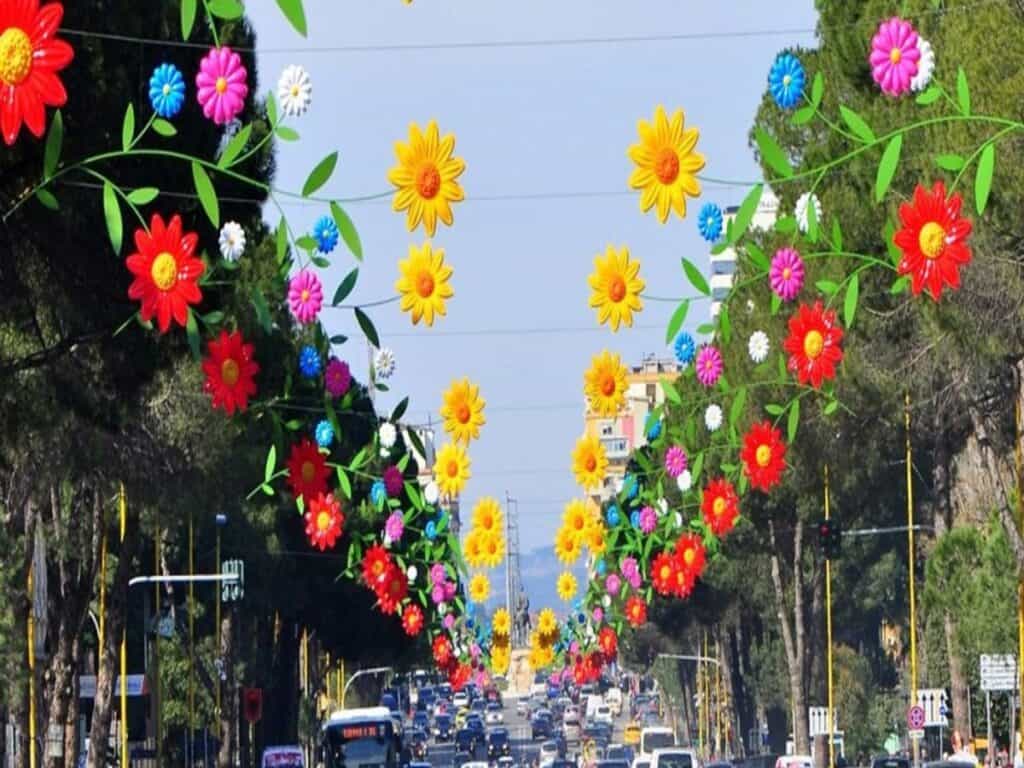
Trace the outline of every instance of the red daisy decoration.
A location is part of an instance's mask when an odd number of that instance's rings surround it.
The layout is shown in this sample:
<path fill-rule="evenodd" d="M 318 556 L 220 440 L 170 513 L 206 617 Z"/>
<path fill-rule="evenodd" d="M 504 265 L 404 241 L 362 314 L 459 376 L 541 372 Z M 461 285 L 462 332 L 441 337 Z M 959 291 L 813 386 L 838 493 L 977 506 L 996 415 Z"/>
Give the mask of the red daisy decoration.
<path fill-rule="evenodd" d="M 432 646 L 432 651 L 435 662 L 440 666 L 444 667 L 452 656 L 452 647 L 451 642 L 447 636 L 443 635 L 439 635 L 434 638 Z"/>
<path fill-rule="evenodd" d="M 753 487 L 766 492 L 780 483 L 782 474 L 785 468 L 785 457 L 787 448 L 781 437 L 781 432 L 766 420 L 753 425 L 744 437 L 744 445 L 739 456 L 744 464 L 744 471 Z M 705 507 L 705 518 L 714 531 L 714 526 L 708 518 L 708 509 Z M 717 530 L 716 535 L 721 535 Z M 732 527 L 730 522 L 728 529 Z"/>
<path fill-rule="evenodd" d="M 606 660 L 613 660 L 617 653 L 617 643 L 618 639 L 615 631 L 612 627 L 606 626 L 600 630 L 598 637 L 598 644 L 605 657 Z"/>
<path fill-rule="evenodd" d="M 327 479 L 329 472 L 325 457 L 320 453 L 316 444 L 308 438 L 304 438 L 301 442 L 293 445 L 286 465 L 289 473 L 288 482 L 295 498 L 303 497 L 307 501 L 316 497 L 327 490 Z"/>
<path fill-rule="evenodd" d="M 317 498 L 311 500 L 304 517 L 306 524 L 305 532 L 312 546 L 318 548 L 321 552 L 334 547 L 344 524 L 345 517 L 341 510 L 340 502 L 331 494 L 320 493 Z"/>
<path fill-rule="evenodd" d="M 134 239 L 137 250 L 127 257 L 126 264 L 134 279 L 128 289 L 128 298 L 140 301 L 140 318 L 148 323 L 155 315 L 161 334 L 169 329 L 172 317 L 179 326 L 186 327 L 190 306 L 201 302 L 202 295 L 197 282 L 206 269 L 204 263 L 194 255 L 198 244 L 198 235 L 193 232 L 184 233 L 180 216 L 174 215 L 166 226 L 160 214 L 153 214 L 149 232 L 141 228 L 136 230 Z"/>
<path fill-rule="evenodd" d="M 716 536 L 720 536 L 731 530 L 738 515 L 738 498 L 733 484 L 723 477 L 713 479 L 705 488 L 701 507 L 705 522 Z"/>
<path fill-rule="evenodd" d="M 237 410 L 242 413 L 247 409 L 248 397 L 256 393 L 255 375 L 260 369 L 258 364 L 252 359 L 253 345 L 245 343 L 241 334 L 237 331 L 230 334 L 222 330 L 218 339 L 208 342 L 208 356 L 203 360 L 202 367 L 206 377 L 204 388 L 212 397 L 212 405 L 214 409 L 223 408 L 229 417 Z"/>
<path fill-rule="evenodd" d="M 470 666 L 466 664 L 453 665 L 449 672 L 449 683 L 455 692 L 461 691 L 469 681 L 472 674 L 472 670 Z"/>
<path fill-rule="evenodd" d="M 803 303 L 789 321 L 790 333 L 782 346 L 789 355 L 788 368 L 796 373 L 800 384 L 810 383 L 812 387 L 819 388 L 825 379 L 831 380 L 835 378 L 835 366 L 844 358 L 841 346 L 843 332 L 837 321 L 835 311 L 823 309 L 822 303 L 818 300 L 812 308 Z"/>
<path fill-rule="evenodd" d="M 681 562 L 677 559 L 677 567 L 675 571 L 675 580 L 672 591 L 674 596 L 681 599 L 685 599 L 691 594 L 696 581 L 696 575 L 689 570 L 685 568 Z"/>
<path fill-rule="evenodd" d="M 415 604 L 410 604 L 404 610 L 402 616 L 402 625 L 405 633 L 411 637 L 417 636 L 423 628 L 424 620 L 423 612 L 419 605 Z"/>
<path fill-rule="evenodd" d="M 401 603 L 408 595 L 408 583 L 406 575 L 401 568 L 391 563 L 387 569 L 380 586 L 376 592 L 378 599 L 378 606 L 381 612 L 387 614 L 393 614 L 397 612 Z"/>
<path fill-rule="evenodd" d="M 972 252 L 966 241 L 972 231 L 972 221 L 960 216 L 962 197 L 957 193 L 947 199 L 945 184 L 941 181 L 936 181 L 930 193 L 921 185 L 916 187 L 912 203 L 901 203 L 899 214 L 903 228 L 894 234 L 893 242 L 904 252 L 898 267 L 899 275 L 911 275 L 911 291 L 916 296 L 924 289 L 938 302 L 944 286 L 956 291 L 960 286 L 959 269 L 971 262 Z"/>
<path fill-rule="evenodd" d="M 367 549 L 364 555 L 362 564 L 363 578 L 367 586 L 375 591 L 380 589 L 392 563 L 391 557 L 388 551 L 379 544 L 375 544 Z"/>
<path fill-rule="evenodd" d="M 676 565 L 671 556 L 662 551 L 653 561 L 651 567 L 651 579 L 652 585 L 657 592 L 662 595 L 667 595 L 671 593 L 675 580 Z"/>
<path fill-rule="evenodd" d="M 628 621 L 632 626 L 638 627 L 646 623 L 647 617 L 647 606 L 643 599 L 637 596 L 631 596 L 627 601 L 625 607 L 625 613 Z"/>
<path fill-rule="evenodd" d="M 676 556 L 679 568 L 691 575 L 693 582 L 701 575 L 706 561 L 705 547 L 700 536 L 692 533 L 684 533 L 678 539 L 676 545 Z"/>
<path fill-rule="evenodd" d="M 51 3 L 40 8 L 37 0 L 24 0 L 9 2 L 0 2 L 0 130 L 7 146 L 14 145 L 23 122 L 34 136 L 41 137 L 45 131 L 46 106 L 61 107 L 67 102 L 67 92 L 56 73 L 68 66 L 75 54 L 70 45 L 56 36 L 63 14 L 63 6 L 59 3 Z"/>

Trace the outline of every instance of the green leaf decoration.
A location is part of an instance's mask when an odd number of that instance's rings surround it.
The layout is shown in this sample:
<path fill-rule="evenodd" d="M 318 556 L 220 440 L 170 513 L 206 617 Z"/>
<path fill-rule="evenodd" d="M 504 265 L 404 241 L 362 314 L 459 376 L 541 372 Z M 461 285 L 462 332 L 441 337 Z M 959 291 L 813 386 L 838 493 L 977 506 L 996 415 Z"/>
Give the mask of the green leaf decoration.
<path fill-rule="evenodd" d="M 309 175 L 303 186 L 302 193 L 302 197 L 307 197 L 313 194 L 327 183 L 334 171 L 337 163 L 338 156 L 337 152 L 333 152 L 318 163 Z"/>
<path fill-rule="evenodd" d="M 776 232 L 783 234 L 791 234 L 796 232 L 798 224 L 796 218 L 790 214 L 777 219 L 774 227 Z"/>
<path fill-rule="evenodd" d="M 363 261 L 363 251 L 361 241 L 355 226 L 345 210 L 337 202 L 331 202 L 331 208 L 332 216 L 346 245 L 357 260 Z"/>
<path fill-rule="evenodd" d="M 200 320 L 207 326 L 218 325 L 222 323 L 224 319 L 224 312 L 217 310 L 209 312 L 205 315 L 200 316 Z"/>
<path fill-rule="evenodd" d="M 678 306 L 674 312 L 667 326 L 665 339 L 667 344 L 671 344 L 684 322 L 688 313 L 689 305 L 689 300 L 684 300 Z"/>
<path fill-rule="evenodd" d="M 197 0 L 182 0 L 180 11 L 181 21 L 182 39 L 187 41 L 190 37 L 194 25 L 197 9 Z"/>
<path fill-rule="evenodd" d="M 704 461 L 704 453 L 702 450 L 697 456 L 694 462 L 694 464 L 691 470 L 691 476 L 694 483 L 696 483 L 701 473 Z"/>
<path fill-rule="evenodd" d="M 731 324 L 727 304 L 722 304 L 718 317 L 718 325 L 721 338 L 723 345 L 729 345 L 731 338 Z"/>
<path fill-rule="evenodd" d="M 698 268 L 694 264 L 684 257 L 681 260 L 684 271 L 690 283 L 697 292 L 706 295 L 710 295 L 710 289 L 707 280 Z"/>
<path fill-rule="evenodd" d="M 876 136 L 868 124 L 859 114 L 845 106 L 841 104 L 840 109 L 841 117 L 855 136 L 865 143 L 871 143 L 876 141 Z"/>
<path fill-rule="evenodd" d="M 407 438 L 414 450 L 421 456 L 425 456 L 427 455 L 421 438 L 416 429 L 410 429 L 403 432 L 403 437 Z"/>
<path fill-rule="evenodd" d="M 57 110 L 53 117 L 47 137 L 44 154 L 43 173 L 45 179 L 49 179 L 57 169 L 62 148 L 63 138 L 63 125 L 61 111 Z"/>
<path fill-rule="evenodd" d="M 322 269 L 327 269 L 330 265 L 330 261 L 325 257 L 318 255 L 313 255 L 311 258 L 312 262 L 318 267 Z"/>
<path fill-rule="evenodd" d="M 123 120 L 122 129 L 122 148 L 126 153 L 130 148 L 134 139 L 135 123 L 135 114 L 133 104 L 129 103 L 126 109 Z"/>
<path fill-rule="evenodd" d="M 667 378 L 660 378 L 660 384 L 665 395 L 668 400 L 677 405 L 680 405 L 682 401 L 678 392 L 671 380 Z"/>
<path fill-rule="evenodd" d="M 898 134 L 889 141 L 884 151 L 877 171 L 875 189 L 875 202 L 880 202 L 884 197 L 894 177 L 900 158 L 902 146 L 903 134 Z"/>
<path fill-rule="evenodd" d="M 36 191 L 36 198 L 45 206 L 51 210 L 55 211 L 59 210 L 59 203 L 56 197 L 48 190 L 44 188 L 41 188 Z"/>
<path fill-rule="evenodd" d="M 765 405 L 765 409 L 768 414 L 775 416 L 780 416 L 786 411 L 782 405 L 771 403 Z"/>
<path fill-rule="evenodd" d="M 820 280 L 815 283 L 816 288 L 821 292 L 831 297 L 837 293 L 839 289 L 838 283 L 830 280 Z"/>
<path fill-rule="evenodd" d="M 251 300 L 257 315 L 257 318 L 261 326 L 266 333 L 270 333 L 272 327 L 270 313 L 265 298 L 259 288 L 254 287 L 252 293 Z"/>
<path fill-rule="evenodd" d="M 933 85 L 917 96 L 915 101 L 919 105 L 927 106 L 939 100 L 942 95 L 942 90 L 939 86 Z"/>
<path fill-rule="evenodd" d="M 346 498 L 351 499 L 352 497 L 352 490 L 350 481 L 347 474 L 343 468 L 339 466 L 336 471 L 339 486 Z"/>
<path fill-rule="evenodd" d="M 318 247 L 318 241 L 309 235 L 303 235 L 298 238 L 295 243 L 297 247 L 311 253 L 316 251 Z"/>
<path fill-rule="evenodd" d="M 794 442 L 798 429 L 800 417 L 800 401 L 795 399 L 790 407 L 787 423 L 787 441 L 791 444 Z"/>
<path fill-rule="evenodd" d="M 300 136 L 298 132 L 289 126 L 281 125 L 275 129 L 275 134 L 280 140 L 291 142 L 295 142 L 300 140 Z"/>
<path fill-rule="evenodd" d="M 995 147 L 993 143 L 987 143 L 983 149 L 978 163 L 974 186 L 976 209 L 979 215 L 983 214 L 987 205 L 991 190 L 994 169 Z"/>
<path fill-rule="evenodd" d="M 823 410 L 825 415 L 831 415 L 838 409 L 839 403 L 835 400 L 830 400 L 825 406 Z"/>
<path fill-rule="evenodd" d="M 957 97 L 959 106 L 961 111 L 964 116 L 969 116 L 971 113 L 971 100 L 968 82 L 966 74 L 962 66 L 959 66 L 957 76 Z"/>
<path fill-rule="evenodd" d="M 751 262 L 759 269 L 766 271 L 770 270 L 770 263 L 766 255 L 760 247 L 753 243 L 746 243 L 745 248 L 746 252 Z"/>
<path fill-rule="evenodd" d="M 343 344 L 348 340 L 347 336 L 341 334 L 337 334 L 331 336 L 329 340 L 331 344 L 339 345 Z"/>
<path fill-rule="evenodd" d="M 815 114 L 815 109 L 812 105 L 807 105 L 795 111 L 791 119 L 792 124 L 798 126 L 803 125 L 811 121 Z"/>
<path fill-rule="evenodd" d="M 241 3 L 237 0 L 209 0 L 207 7 L 210 13 L 214 16 L 226 21 L 230 21 L 238 19 L 242 17 L 244 13 L 244 9 Z"/>
<path fill-rule="evenodd" d="M 734 427 L 737 425 L 739 418 L 742 414 L 746 402 L 747 392 L 746 387 L 740 387 L 737 391 L 734 399 L 730 407 L 729 422 L 730 427 Z"/>
<path fill-rule="evenodd" d="M 755 128 L 755 137 L 762 160 L 776 173 L 783 178 L 790 178 L 793 174 L 793 169 L 784 151 L 775 139 L 760 128 Z"/>
<path fill-rule="evenodd" d="M 823 75 L 820 71 L 816 73 L 812 83 L 811 102 L 816 109 L 821 104 L 824 91 L 824 79 Z"/>
<path fill-rule="evenodd" d="M 951 153 L 939 155 L 935 157 L 935 162 L 938 167 L 944 170 L 955 172 L 961 170 L 965 164 L 965 159 L 960 155 Z"/>
<path fill-rule="evenodd" d="M 770 312 L 772 316 L 776 316 L 781 307 L 781 299 L 778 295 L 773 292 L 771 296 L 770 303 Z"/>
<path fill-rule="evenodd" d="M 891 261 L 894 266 L 898 266 L 902 258 L 902 253 L 898 246 L 894 243 L 894 238 L 896 230 L 892 220 L 887 220 L 885 227 L 883 228 L 882 237 L 887 249 Z"/>
<path fill-rule="evenodd" d="M 104 182 L 103 189 L 103 209 L 108 236 L 115 254 L 120 255 L 123 241 L 123 220 L 115 189 L 109 182 Z"/>
<path fill-rule="evenodd" d="M 394 423 L 398 423 L 407 410 L 409 403 L 409 398 L 405 397 L 395 408 L 392 413 L 390 419 Z"/>
<path fill-rule="evenodd" d="M 715 329 L 715 325 L 711 323 L 703 323 L 697 327 L 696 332 L 700 335 L 709 335 L 714 333 Z"/>
<path fill-rule="evenodd" d="M 278 110 L 275 96 L 273 91 L 269 91 L 267 95 L 265 103 L 268 121 L 272 126 L 278 123 Z"/>
<path fill-rule="evenodd" d="M 153 121 L 153 127 L 156 133 L 164 137 L 170 138 L 177 135 L 177 130 L 173 124 L 162 118 L 158 118 Z"/>
<path fill-rule="evenodd" d="M 132 204 L 139 206 L 146 205 L 154 201 L 159 194 L 159 189 L 155 187 L 140 187 L 128 193 L 127 198 Z"/>
<path fill-rule="evenodd" d="M 193 359 L 197 361 L 201 359 L 200 340 L 200 336 L 195 314 L 190 307 L 188 310 L 186 326 L 187 338 Z"/>
<path fill-rule="evenodd" d="M 276 468 L 276 446 L 272 444 L 270 447 L 265 460 L 264 482 L 268 483 L 273 475 Z"/>
<path fill-rule="evenodd" d="M 373 347 L 380 348 L 380 342 L 378 333 L 370 317 L 360 308 L 356 307 L 354 311 L 357 321 L 364 334 Z"/>
<path fill-rule="evenodd" d="M 763 184 L 757 184 L 750 191 L 745 198 L 740 207 L 734 220 L 732 231 L 730 237 L 730 243 L 736 243 L 744 235 L 749 227 L 761 198 L 763 191 Z"/>
<path fill-rule="evenodd" d="M 334 295 L 332 302 L 332 306 L 336 306 L 340 304 L 350 295 L 356 284 L 359 273 L 359 268 L 355 268 L 350 271 L 339 285 Z"/>
<path fill-rule="evenodd" d="M 859 275 L 855 272 L 849 281 L 846 292 L 844 303 L 844 324 L 848 330 L 853 325 L 856 314 L 859 297 Z"/>
<path fill-rule="evenodd" d="M 204 167 L 194 160 L 192 166 L 193 178 L 197 194 L 203 209 L 214 228 L 219 229 L 220 225 L 219 202 L 212 182 Z"/>
<path fill-rule="evenodd" d="M 278 5 L 285 16 L 297 32 L 303 37 L 307 37 L 307 25 L 302 0 L 277 0 Z"/>
<path fill-rule="evenodd" d="M 222 168 L 229 168 L 240 155 L 249 141 L 252 133 L 253 127 L 251 123 L 245 125 L 238 131 L 225 148 L 218 162 L 218 166 Z"/>
<path fill-rule="evenodd" d="M 890 295 L 897 295 L 906 291 L 909 286 L 911 279 L 909 275 L 904 275 L 897 279 L 890 288 Z"/>

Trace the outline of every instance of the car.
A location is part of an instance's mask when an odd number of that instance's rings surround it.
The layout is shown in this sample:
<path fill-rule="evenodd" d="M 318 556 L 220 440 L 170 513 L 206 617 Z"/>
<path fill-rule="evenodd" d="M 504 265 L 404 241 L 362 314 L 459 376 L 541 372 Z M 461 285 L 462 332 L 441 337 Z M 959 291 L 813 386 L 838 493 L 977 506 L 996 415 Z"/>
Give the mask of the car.
<path fill-rule="evenodd" d="M 629 763 L 623 759 L 608 759 L 607 756 L 603 759 L 596 760 L 596 768 L 630 768 Z"/>
<path fill-rule="evenodd" d="M 623 744 L 630 746 L 637 746 L 640 744 L 641 734 L 641 726 L 636 722 L 634 721 L 627 724 L 623 730 Z"/>
<path fill-rule="evenodd" d="M 529 703 L 527 698 L 518 698 L 516 705 L 516 711 L 517 715 L 522 716 L 526 716 L 529 708 Z"/>
<path fill-rule="evenodd" d="M 455 728 L 453 720 L 450 715 L 444 714 L 436 716 L 433 731 L 436 741 L 441 742 L 451 741 L 453 737 Z"/>
<path fill-rule="evenodd" d="M 455 693 L 452 699 L 453 706 L 457 708 L 469 708 L 469 695 L 464 691 L 460 691 Z"/>
<path fill-rule="evenodd" d="M 500 757 L 505 756 L 511 756 L 511 743 L 508 730 L 503 728 L 498 728 L 492 730 L 487 736 L 487 754 L 488 760 L 495 760 Z"/>
<path fill-rule="evenodd" d="M 414 727 L 428 731 L 430 730 L 430 722 L 429 717 L 426 711 L 417 711 L 414 715 L 412 722 Z"/>
<path fill-rule="evenodd" d="M 548 763 L 548 768 L 578 768 L 577 763 L 574 761 L 566 759 L 556 759 Z"/>
<path fill-rule="evenodd" d="M 622 760 L 630 764 L 634 756 L 634 751 L 631 746 L 620 744 L 610 744 L 606 751 L 606 759 L 611 760 Z"/>
<path fill-rule="evenodd" d="M 464 728 L 457 731 L 454 738 L 456 752 L 466 752 L 475 757 L 478 741 L 478 735 L 469 729 Z"/>
<path fill-rule="evenodd" d="M 541 763 L 549 761 L 553 761 L 559 758 L 558 744 L 552 740 L 548 741 L 544 741 L 540 746 L 539 759 Z"/>
<path fill-rule="evenodd" d="M 485 714 L 485 723 L 488 725 L 500 724 L 504 722 L 504 717 L 502 709 L 500 705 L 495 702 L 488 705 Z"/>
<path fill-rule="evenodd" d="M 715 761 L 717 762 L 706 763 L 703 768 L 733 768 L 733 764 L 729 762 L 725 761 Z M 837 764 L 838 766 L 838 759 Z"/>
<path fill-rule="evenodd" d="M 407 739 L 413 759 L 421 761 L 426 761 L 428 748 L 427 744 L 428 740 L 428 735 L 424 730 L 416 728 L 412 730 Z"/>
<path fill-rule="evenodd" d="M 550 739 L 553 735 L 553 721 L 550 713 L 542 710 L 534 714 L 531 720 L 531 740 L 544 739 Z"/>
<path fill-rule="evenodd" d="M 892 756 L 879 756 L 871 759 L 871 768 L 911 768 L 911 761 L 908 757 Z"/>
<path fill-rule="evenodd" d="M 465 768 L 463 767 L 474 763 L 474 757 L 471 753 L 464 751 L 455 751 L 453 758 L 453 763 L 456 768 Z"/>
<path fill-rule="evenodd" d="M 408 764 L 408 768 L 432 768 L 431 763 L 427 762 L 422 762 L 414 761 Z"/>
<path fill-rule="evenodd" d="M 566 741 L 575 743 L 580 741 L 583 731 L 578 714 L 573 709 L 566 712 L 563 718 L 563 731 Z"/>
<path fill-rule="evenodd" d="M 778 758 L 775 764 L 775 768 L 810 768 L 814 765 L 813 758 L 808 755 L 785 755 Z"/>
<path fill-rule="evenodd" d="M 622 693 L 620 689 L 613 687 L 606 692 L 605 696 L 605 700 L 612 712 L 613 716 L 617 717 L 621 715 L 622 707 Z"/>
<path fill-rule="evenodd" d="M 633 761 L 630 768 L 651 768 L 651 761 L 649 757 L 637 756 Z"/>
<path fill-rule="evenodd" d="M 510 756 L 503 756 L 498 759 L 497 764 L 498 768 L 515 768 L 515 763 L 514 759 Z"/>
<path fill-rule="evenodd" d="M 468 708 L 461 708 L 457 710 L 455 717 L 455 722 L 456 728 L 463 728 L 465 724 L 465 721 L 469 714 Z"/>
<path fill-rule="evenodd" d="M 673 730 L 671 728 L 659 726 L 644 726 L 641 732 L 640 745 L 639 753 L 650 758 L 654 751 L 660 748 L 667 748 L 675 746 L 675 738 Z"/>
<path fill-rule="evenodd" d="M 607 724 L 607 725 L 612 726 L 613 722 L 613 717 L 611 709 L 607 704 L 601 704 L 596 709 L 594 713 L 591 717 L 594 722 Z"/>
<path fill-rule="evenodd" d="M 699 768 L 700 762 L 695 750 L 676 747 L 654 749 L 652 755 L 650 768 Z"/>
<path fill-rule="evenodd" d="M 261 768 L 304 768 L 304 758 L 302 748 L 295 745 L 277 746 L 267 747 L 263 753 L 261 763 Z"/>

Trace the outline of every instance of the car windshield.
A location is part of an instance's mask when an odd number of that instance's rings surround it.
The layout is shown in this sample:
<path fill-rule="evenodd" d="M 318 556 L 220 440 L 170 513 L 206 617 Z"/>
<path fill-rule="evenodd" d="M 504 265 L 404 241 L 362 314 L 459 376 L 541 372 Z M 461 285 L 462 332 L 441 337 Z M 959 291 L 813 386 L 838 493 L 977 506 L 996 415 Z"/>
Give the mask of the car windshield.
<path fill-rule="evenodd" d="M 689 754 L 680 752 L 671 752 L 657 756 L 658 768 L 693 768 L 692 758 Z"/>
<path fill-rule="evenodd" d="M 674 746 L 674 735 L 670 732 L 654 732 L 641 735 L 643 740 L 642 749 L 643 752 L 650 753 L 657 749 Z"/>
<path fill-rule="evenodd" d="M 502 746 L 508 742 L 508 733 L 505 731 L 494 730 L 489 735 L 489 743 L 498 746 Z"/>

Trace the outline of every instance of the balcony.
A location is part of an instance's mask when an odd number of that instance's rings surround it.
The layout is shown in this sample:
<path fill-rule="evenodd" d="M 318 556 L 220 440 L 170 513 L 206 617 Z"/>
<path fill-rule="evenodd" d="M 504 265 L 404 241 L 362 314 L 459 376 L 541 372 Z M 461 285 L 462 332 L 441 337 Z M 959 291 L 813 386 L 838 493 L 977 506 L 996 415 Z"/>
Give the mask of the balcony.
<path fill-rule="evenodd" d="M 601 441 L 609 460 L 626 459 L 630 455 L 628 439 L 624 437 L 602 437 Z"/>

